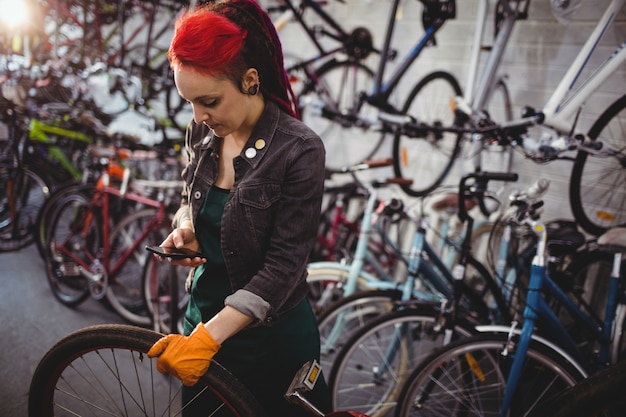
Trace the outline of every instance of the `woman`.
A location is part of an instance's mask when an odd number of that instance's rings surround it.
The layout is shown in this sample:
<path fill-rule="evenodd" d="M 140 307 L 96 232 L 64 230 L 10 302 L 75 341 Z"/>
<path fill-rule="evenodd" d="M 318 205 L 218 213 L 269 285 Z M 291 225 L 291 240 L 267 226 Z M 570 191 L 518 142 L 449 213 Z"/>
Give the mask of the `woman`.
<path fill-rule="evenodd" d="M 192 105 L 194 121 L 188 127 L 186 142 L 189 162 L 182 174 L 185 183 L 181 206 L 173 221 L 174 229 L 161 246 L 201 251 L 203 256 L 172 263 L 195 267 L 190 288 L 191 297 L 185 317 L 185 335 L 169 335 L 157 342 L 147 355 L 158 356 L 157 369 L 179 376 L 186 386 L 192 386 L 206 370 L 213 358 L 226 367 L 252 391 L 271 416 L 310 416 L 303 410 L 282 398 L 293 377 L 303 363 L 319 356 L 319 335 L 314 315 L 307 301 L 306 264 L 316 235 L 323 191 L 325 153 L 321 139 L 297 119 L 297 108 L 284 70 L 281 44 L 269 16 L 252 0 L 234 0 L 204 6 L 184 15 L 178 20 L 169 51 L 169 57 L 179 95 Z M 325 382 L 320 381 L 310 399 L 324 412 L 330 411 L 330 399 Z M 185 395 L 194 395 L 191 388 Z"/>

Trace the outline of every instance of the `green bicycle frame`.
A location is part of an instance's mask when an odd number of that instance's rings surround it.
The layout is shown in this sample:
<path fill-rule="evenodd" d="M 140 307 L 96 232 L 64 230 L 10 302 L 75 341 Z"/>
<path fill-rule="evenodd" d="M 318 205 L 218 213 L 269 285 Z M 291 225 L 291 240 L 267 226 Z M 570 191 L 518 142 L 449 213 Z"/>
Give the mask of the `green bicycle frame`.
<path fill-rule="evenodd" d="M 52 125 L 46 123 L 38 120 L 31 120 L 29 124 L 29 139 L 42 143 L 47 146 L 48 152 L 47 157 L 49 161 L 60 163 L 63 168 L 74 178 L 78 180 L 82 178 L 82 172 L 77 169 L 65 153 L 59 147 L 55 145 L 55 140 L 48 135 L 62 136 L 70 139 L 88 144 L 92 143 L 92 138 L 84 133 L 75 131 Z"/>

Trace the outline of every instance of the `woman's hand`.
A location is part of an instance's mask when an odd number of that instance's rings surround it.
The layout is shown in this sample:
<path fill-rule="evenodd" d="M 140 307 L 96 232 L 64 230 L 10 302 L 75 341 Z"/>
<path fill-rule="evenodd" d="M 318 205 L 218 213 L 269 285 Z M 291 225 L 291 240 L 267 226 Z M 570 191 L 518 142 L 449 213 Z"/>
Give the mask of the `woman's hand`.
<path fill-rule="evenodd" d="M 147 354 L 150 357 L 158 357 L 157 362 L 157 370 L 162 373 L 168 373 L 182 380 L 184 386 L 192 386 L 196 384 L 200 377 L 206 373 L 213 357 L 221 347 L 213 338 L 203 324 L 199 323 L 194 330 L 189 336 L 185 336 L 177 334 L 171 334 L 161 338 L 151 347 Z"/>
<path fill-rule="evenodd" d="M 174 229 L 160 245 L 162 247 L 167 247 L 180 249 L 183 248 L 196 252 L 198 252 L 200 248 L 199 243 L 192 228 L 189 226 L 182 225 L 181 227 Z M 176 259 L 168 259 L 172 264 L 177 265 L 191 267 L 195 267 L 206 262 L 205 258 L 199 257 L 194 258 Z M 163 261 L 164 257 L 158 257 Z"/>

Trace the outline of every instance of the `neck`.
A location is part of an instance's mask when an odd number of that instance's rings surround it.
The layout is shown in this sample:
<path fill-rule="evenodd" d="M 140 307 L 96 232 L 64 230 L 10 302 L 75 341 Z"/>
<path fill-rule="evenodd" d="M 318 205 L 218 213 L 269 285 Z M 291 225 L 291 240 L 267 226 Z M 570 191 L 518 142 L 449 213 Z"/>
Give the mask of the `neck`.
<path fill-rule="evenodd" d="M 249 114 L 242 125 L 241 128 L 227 136 L 230 136 L 241 149 L 245 145 L 264 110 L 265 104 L 263 97 L 259 94 L 251 97 L 252 102 Z"/>

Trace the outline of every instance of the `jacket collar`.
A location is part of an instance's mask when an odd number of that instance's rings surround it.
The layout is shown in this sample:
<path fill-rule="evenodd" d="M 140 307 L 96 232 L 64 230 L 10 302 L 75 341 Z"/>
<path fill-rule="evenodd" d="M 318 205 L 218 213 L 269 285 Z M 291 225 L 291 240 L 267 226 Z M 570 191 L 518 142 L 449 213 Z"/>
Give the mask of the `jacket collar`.
<path fill-rule="evenodd" d="M 248 163 L 251 167 L 256 168 L 270 147 L 274 137 L 279 121 L 281 112 L 277 104 L 270 100 L 268 100 L 263 111 L 248 140 L 244 146 L 239 156 Z"/>
<path fill-rule="evenodd" d="M 281 111 L 276 103 L 270 100 L 266 101 L 264 110 L 256 124 L 248 140 L 244 146 L 239 156 L 251 166 L 256 168 L 270 147 L 278 125 Z M 212 154 L 218 155 L 222 138 L 217 136 L 207 127 L 202 125 L 203 129 L 206 129 L 206 134 L 200 135 L 203 137 L 196 147 L 202 149 L 209 149 Z"/>

